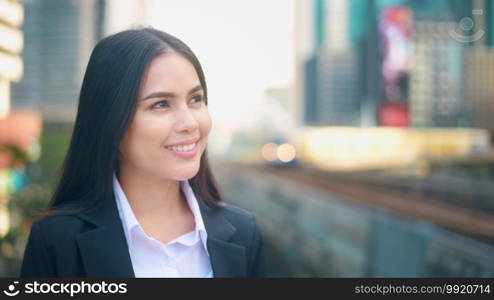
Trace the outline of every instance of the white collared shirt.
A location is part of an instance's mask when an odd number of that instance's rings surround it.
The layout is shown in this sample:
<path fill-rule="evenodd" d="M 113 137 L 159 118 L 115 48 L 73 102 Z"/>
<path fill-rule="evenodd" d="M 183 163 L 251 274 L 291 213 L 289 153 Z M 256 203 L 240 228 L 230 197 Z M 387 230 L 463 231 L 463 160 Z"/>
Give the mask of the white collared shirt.
<path fill-rule="evenodd" d="M 132 263 L 134 271 L 135 277 L 213 277 L 213 273 L 207 248 L 207 234 L 196 198 L 187 180 L 180 182 L 180 187 L 184 193 L 189 207 L 193 214 L 195 221 L 195 230 L 178 237 L 167 243 L 161 242 L 146 234 L 136 218 L 125 194 L 116 176 L 114 174 L 113 183 L 114 192 L 120 217 L 122 221 Z"/>

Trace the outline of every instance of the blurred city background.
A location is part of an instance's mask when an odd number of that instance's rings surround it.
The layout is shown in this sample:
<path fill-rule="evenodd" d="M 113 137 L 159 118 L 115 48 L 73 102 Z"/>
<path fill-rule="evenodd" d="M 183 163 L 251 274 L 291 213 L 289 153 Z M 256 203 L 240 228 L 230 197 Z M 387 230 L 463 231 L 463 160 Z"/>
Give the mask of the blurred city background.
<path fill-rule="evenodd" d="M 209 108 L 213 121 L 208 148 L 214 172 L 226 201 L 255 212 L 264 235 L 269 275 L 273 277 L 494 277 L 494 154 L 493 150 L 494 118 L 494 1 L 488 0 L 237 0 L 0 0 L 0 276 L 17 276 L 31 223 L 50 200 L 69 141 L 76 114 L 78 93 L 91 50 L 100 38 L 124 29 L 141 26 L 152 26 L 178 36 L 192 48 L 203 65 L 208 84 Z"/>

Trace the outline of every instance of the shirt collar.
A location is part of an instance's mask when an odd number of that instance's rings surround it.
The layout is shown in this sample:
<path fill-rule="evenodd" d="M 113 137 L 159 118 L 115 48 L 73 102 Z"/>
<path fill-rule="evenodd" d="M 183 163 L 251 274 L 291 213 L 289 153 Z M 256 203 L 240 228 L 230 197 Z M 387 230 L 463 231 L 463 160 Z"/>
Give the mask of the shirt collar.
<path fill-rule="evenodd" d="M 130 233 L 133 228 L 137 226 L 142 228 L 136 218 L 125 194 L 115 174 L 113 175 L 113 187 L 115 196 L 115 200 L 117 203 L 118 211 L 123 224 L 125 234 L 130 247 L 132 246 L 132 241 Z M 185 196 L 188 205 L 194 217 L 195 223 L 195 235 L 199 237 L 208 256 L 209 256 L 209 252 L 207 248 L 207 234 L 203 220 L 196 197 L 187 179 L 183 181 L 180 181 L 180 186 Z"/>

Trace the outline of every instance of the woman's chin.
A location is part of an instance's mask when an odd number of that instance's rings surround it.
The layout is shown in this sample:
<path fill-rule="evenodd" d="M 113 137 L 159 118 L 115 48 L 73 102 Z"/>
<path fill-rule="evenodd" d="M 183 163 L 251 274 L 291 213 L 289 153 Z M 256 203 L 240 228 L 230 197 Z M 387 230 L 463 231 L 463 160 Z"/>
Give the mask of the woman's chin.
<path fill-rule="evenodd" d="M 193 178 L 198 173 L 199 167 L 195 167 L 191 168 L 183 168 L 172 173 L 173 174 L 167 175 L 169 176 L 176 180 L 181 181 L 187 180 Z"/>

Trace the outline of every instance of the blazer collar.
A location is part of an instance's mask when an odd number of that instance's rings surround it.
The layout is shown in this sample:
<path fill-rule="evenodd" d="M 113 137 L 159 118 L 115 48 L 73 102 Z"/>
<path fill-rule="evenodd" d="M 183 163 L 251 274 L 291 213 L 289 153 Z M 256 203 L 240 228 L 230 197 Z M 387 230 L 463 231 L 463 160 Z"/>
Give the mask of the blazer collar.
<path fill-rule="evenodd" d="M 119 216 L 113 192 L 110 196 L 103 198 L 97 206 L 78 215 L 81 219 L 94 225 L 94 228 L 77 235 L 76 239 L 88 277 L 135 277 L 122 223 Z M 231 242 L 232 238 L 237 230 L 225 216 L 223 208 L 211 208 L 195 192 L 208 236 L 207 245 L 210 256 L 214 277 L 245 277 L 247 269 L 245 247 Z"/>

